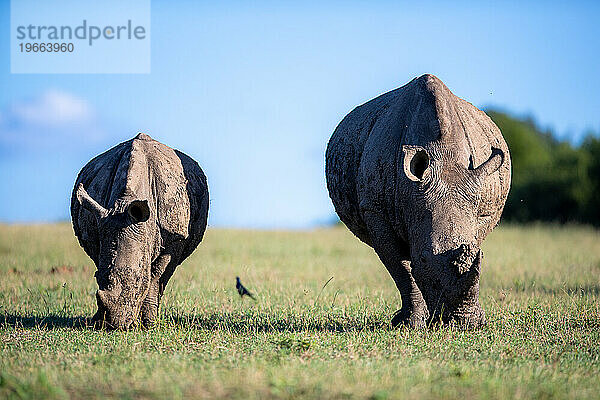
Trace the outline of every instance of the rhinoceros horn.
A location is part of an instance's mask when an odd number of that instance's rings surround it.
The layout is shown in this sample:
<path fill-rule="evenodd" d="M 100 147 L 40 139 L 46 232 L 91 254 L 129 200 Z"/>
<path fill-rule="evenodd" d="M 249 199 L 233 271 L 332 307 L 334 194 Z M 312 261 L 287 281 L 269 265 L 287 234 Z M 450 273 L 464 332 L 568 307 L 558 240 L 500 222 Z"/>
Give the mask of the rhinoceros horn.
<path fill-rule="evenodd" d="M 479 250 L 476 255 L 472 262 L 472 264 L 469 268 L 460 278 L 461 289 L 465 291 L 473 287 L 479 280 L 483 264 L 483 254 L 481 250 Z"/>

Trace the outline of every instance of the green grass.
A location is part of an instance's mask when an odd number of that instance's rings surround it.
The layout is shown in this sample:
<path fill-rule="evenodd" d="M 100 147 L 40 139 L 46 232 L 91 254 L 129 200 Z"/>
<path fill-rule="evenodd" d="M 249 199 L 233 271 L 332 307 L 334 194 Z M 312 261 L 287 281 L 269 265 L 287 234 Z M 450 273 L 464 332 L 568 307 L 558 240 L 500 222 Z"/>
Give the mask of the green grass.
<path fill-rule="evenodd" d="M 159 324 L 155 329 L 124 332 L 95 331 L 85 327 L 85 319 L 95 312 L 93 264 L 79 247 L 68 224 L 33 226 L 0 226 L 0 398 L 92 398 L 96 397 L 153 398 L 215 397 L 230 398 L 423 398 L 458 399 L 599 398 L 600 386 L 600 233 L 589 228 L 546 226 L 503 226 L 492 233 L 484 245 L 485 255 L 481 299 L 489 323 L 485 329 L 473 333 L 447 329 L 416 331 L 389 328 L 390 317 L 400 305 L 400 298 L 389 276 L 371 249 L 359 242 L 343 227 L 305 232 L 271 232 L 209 229 L 201 246 L 176 272 L 163 299 Z M 236 274 L 259 297 L 257 302 L 239 299 L 234 288 Z"/>

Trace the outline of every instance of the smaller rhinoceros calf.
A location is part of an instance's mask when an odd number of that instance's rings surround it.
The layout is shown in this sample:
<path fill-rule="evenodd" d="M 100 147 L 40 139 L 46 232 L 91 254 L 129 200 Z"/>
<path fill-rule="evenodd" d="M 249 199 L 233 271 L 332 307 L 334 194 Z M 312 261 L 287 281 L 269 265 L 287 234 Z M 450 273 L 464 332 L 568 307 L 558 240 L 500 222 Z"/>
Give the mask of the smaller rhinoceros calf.
<path fill-rule="evenodd" d="M 201 241 L 207 224 L 209 201 L 208 189 L 205 175 L 197 163 L 186 155 L 154 140 L 148 135 L 140 133 L 135 138 L 120 144 L 93 159 L 81 170 L 76 181 L 71 200 L 71 213 L 74 230 L 82 247 L 96 265 L 97 271 L 95 275 L 99 288 L 96 294 L 98 310 L 92 319 L 98 325 L 118 329 L 127 329 L 140 318 L 143 325 L 150 325 L 155 321 L 164 288 L 178 265 L 193 252 Z"/>

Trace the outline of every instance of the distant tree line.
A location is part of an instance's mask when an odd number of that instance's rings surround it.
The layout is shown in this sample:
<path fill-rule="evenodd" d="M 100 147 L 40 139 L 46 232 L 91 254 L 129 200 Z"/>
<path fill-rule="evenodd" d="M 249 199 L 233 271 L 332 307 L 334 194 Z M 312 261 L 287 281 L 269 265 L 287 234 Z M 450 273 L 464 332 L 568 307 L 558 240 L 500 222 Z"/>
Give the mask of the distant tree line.
<path fill-rule="evenodd" d="M 556 139 L 552 132 L 541 130 L 531 118 L 516 118 L 500 111 L 487 109 L 486 112 L 501 130 L 509 146 L 512 162 L 512 185 L 503 216 L 504 220 L 519 222 L 540 221 L 565 222 L 578 222 L 600 226 L 600 135 L 589 132 L 578 145 Z"/>

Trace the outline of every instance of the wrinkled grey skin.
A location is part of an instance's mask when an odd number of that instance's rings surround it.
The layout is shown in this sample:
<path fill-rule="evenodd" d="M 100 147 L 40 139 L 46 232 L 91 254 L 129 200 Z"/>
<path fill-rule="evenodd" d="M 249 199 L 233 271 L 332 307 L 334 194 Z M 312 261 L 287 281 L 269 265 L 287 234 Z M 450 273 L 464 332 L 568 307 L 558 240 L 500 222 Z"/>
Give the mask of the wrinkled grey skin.
<path fill-rule="evenodd" d="M 97 325 L 117 329 L 127 329 L 140 319 L 146 325 L 151 325 L 156 318 L 161 297 L 167 283 L 177 266 L 192 253 L 202 239 L 207 223 L 209 199 L 206 178 L 202 170 L 193 159 L 154 140 L 147 135 L 140 133 L 133 139 L 120 144 L 91 160 L 80 172 L 74 187 L 71 202 L 71 213 L 74 230 L 80 244 L 96 265 L 97 271 L 95 275 L 99 288 L 96 295 L 98 310 L 93 319 Z"/>
<path fill-rule="evenodd" d="M 372 246 L 396 283 L 402 297 L 402 307 L 394 316 L 392 324 L 421 328 L 434 321 L 466 328 L 477 328 L 485 323 L 484 312 L 479 303 L 479 284 L 482 265 L 481 243 L 499 221 L 510 186 L 511 168 L 509 151 L 500 131 L 487 115 L 469 103 L 457 97 L 434 75 L 423 75 L 400 88 L 382 95 L 356 108 L 346 116 L 336 129 L 328 145 L 326 156 L 326 176 L 329 193 L 339 217 L 359 239 Z"/>

